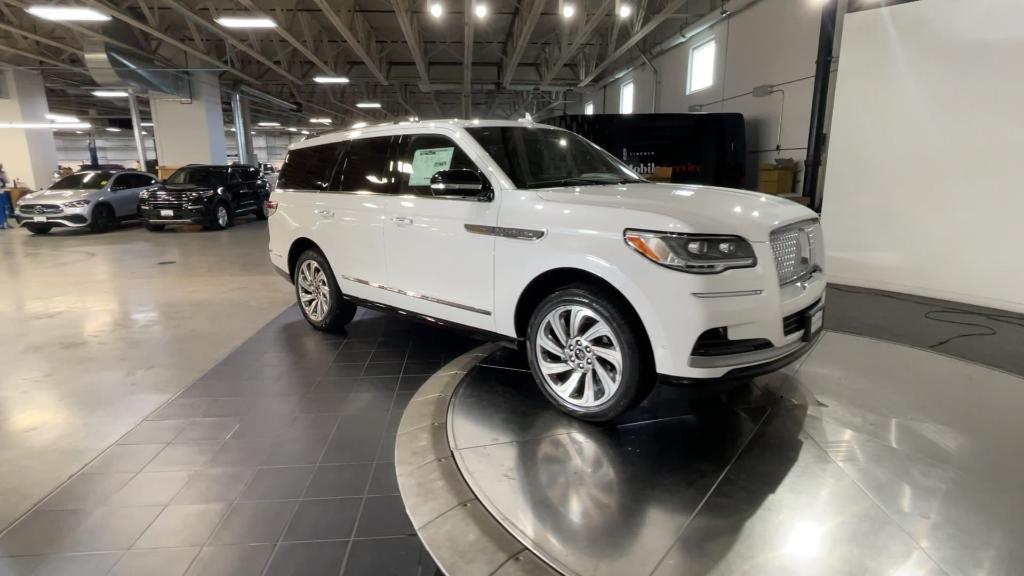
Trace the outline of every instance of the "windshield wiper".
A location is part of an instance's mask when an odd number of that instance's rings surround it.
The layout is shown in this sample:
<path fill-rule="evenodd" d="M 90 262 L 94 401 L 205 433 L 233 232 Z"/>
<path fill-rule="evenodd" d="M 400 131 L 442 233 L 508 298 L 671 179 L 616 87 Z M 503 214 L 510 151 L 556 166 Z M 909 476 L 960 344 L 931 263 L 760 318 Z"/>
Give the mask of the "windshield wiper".
<path fill-rule="evenodd" d="M 578 185 L 597 185 L 616 184 L 617 182 L 613 180 L 582 178 L 573 177 L 555 180 L 543 181 L 529 183 L 526 187 L 528 189 L 552 187 L 560 187 Z"/>

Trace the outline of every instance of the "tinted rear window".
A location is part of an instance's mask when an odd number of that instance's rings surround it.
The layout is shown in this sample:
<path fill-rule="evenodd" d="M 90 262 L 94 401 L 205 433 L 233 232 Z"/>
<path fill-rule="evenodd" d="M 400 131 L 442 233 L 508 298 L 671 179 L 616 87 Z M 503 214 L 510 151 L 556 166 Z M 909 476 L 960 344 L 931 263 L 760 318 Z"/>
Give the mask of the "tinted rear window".
<path fill-rule="evenodd" d="M 342 168 L 340 188 L 343 191 L 387 193 L 390 187 L 391 177 L 388 165 L 389 158 L 388 154 L 391 137 L 375 137 L 355 140 L 351 141 Z"/>
<path fill-rule="evenodd" d="M 328 189 L 344 143 L 333 143 L 290 150 L 280 172 L 277 185 L 278 189 L 310 190 L 323 191 Z"/>

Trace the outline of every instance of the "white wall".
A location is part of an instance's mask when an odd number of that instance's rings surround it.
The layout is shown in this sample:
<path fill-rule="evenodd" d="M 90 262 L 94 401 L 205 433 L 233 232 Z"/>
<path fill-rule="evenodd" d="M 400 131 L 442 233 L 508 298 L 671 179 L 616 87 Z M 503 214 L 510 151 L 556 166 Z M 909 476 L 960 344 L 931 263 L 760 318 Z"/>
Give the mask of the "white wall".
<path fill-rule="evenodd" d="M 651 61 L 660 73 L 657 110 L 653 110 L 654 75 L 648 66 L 641 66 L 603 88 L 585 93 L 574 113 L 582 113 L 583 102 L 593 99 L 596 113 L 619 113 L 620 85 L 632 79 L 635 92 L 634 113 L 686 113 L 691 105 L 703 105 L 703 112 L 736 112 L 744 114 L 747 123 L 748 175 L 751 187 L 756 187 L 756 166 L 780 156 L 804 161 L 806 150 L 821 7 L 817 0 L 761 0 Z M 686 87 L 690 49 L 711 37 L 716 38 L 715 84 L 704 90 L 687 96 Z M 756 99 L 750 94 L 753 87 L 765 84 L 777 85 L 785 91 L 785 113 L 782 119 L 781 152 L 776 152 L 782 95 L 778 94 Z M 801 170 L 796 189 L 800 190 Z"/>
<path fill-rule="evenodd" d="M 1018 0 L 928 0 L 847 15 L 845 22 L 824 196 L 827 267 L 831 281 L 919 294 L 1024 312 L 1024 259 L 1020 255 L 1024 217 L 1024 197 L 1020 175 L 1021 155 L 1024 151 L 1024 65 L 1024 4 Z"/>
<path fill-rule="evenodd" d="M 33 189 L 47 186 L 50 182 L 50 177 L 57 165 L 53 133 L 47 129 L 0 129 L 0 161 L 10 181 L 9 187 L 16 178 L 20 184 Z M 14 69 L 0 70 L 0 82 L 5 82 L 5 89 L 0 92 L 4 97 L 0 97 L 0 122 L 48 122 L 44 115 L 49 112 L 42 78 L 38 73 Z"/>

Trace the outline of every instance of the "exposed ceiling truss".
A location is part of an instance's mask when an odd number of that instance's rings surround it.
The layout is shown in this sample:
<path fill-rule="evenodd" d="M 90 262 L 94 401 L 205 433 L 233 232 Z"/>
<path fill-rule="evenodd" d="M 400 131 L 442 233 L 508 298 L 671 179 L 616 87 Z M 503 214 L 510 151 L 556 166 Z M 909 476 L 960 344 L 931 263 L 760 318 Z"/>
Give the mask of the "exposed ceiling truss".
<path fill-rule="evenodd" d="M 332 116 L 337 126 L 345 122 L 403 117 L 506 117 L 552 109 L 574 97 L 570 93 L 602 80 L 646 48 L 680 31 L 688 23 L 719 9 L 722 0 L 279 0 L 74 0 L 110 14 L 115 19 L 107 23 L 67 23 L 43 21 L 27 14 L 28 0 L 0 0 L 0 64 L 43 71 L 52 106 L 95 115 L 118 115 L 118 102 L 97 102 L 87 94 L 95 85 L 84 65 L 85 42 L 92 38 L 159 63 L 165 69 L 216 72 L 225 88 L 244 84 L 300 106 L 305 115 Z M 256 30 L 227 29 L 214 22 L 221 15 L 263 15 L 277 22 L 277 28 Z M 258 108 L 259 119 L 291 119 L 296 115 L 268 108 Z M 347 76 L 350 84 L 317 84 L 314 76 Z M 361 100 L 381 101 L 383 109 L 367 112 L 354 106 Z M 439 19 L 428 12 L 433 1 L 441 1 L 444 12 Z M 562 17 L 562 9 L 571 2 L 576 10 L 573 18 Z M 486 1 L 486 17 L 475 16 L 475 7 Z M 628 18 L 618 15 L 623 2 L 632 10 Z"/>

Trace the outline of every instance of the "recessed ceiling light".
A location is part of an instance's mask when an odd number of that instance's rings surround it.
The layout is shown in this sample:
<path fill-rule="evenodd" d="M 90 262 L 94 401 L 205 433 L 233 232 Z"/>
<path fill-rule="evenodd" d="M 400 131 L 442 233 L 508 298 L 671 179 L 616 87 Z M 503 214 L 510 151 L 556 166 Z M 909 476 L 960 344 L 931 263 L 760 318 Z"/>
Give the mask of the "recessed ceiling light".
<path fill-rule="evenodd" d="M 258 126 L 263 127 L 276 127 L 280 126 L 280 123 L 276 122 L 260 122 L 259 121 Z"/>
<path fill-rule="evenodd" d="M 575 8 L 573 4 L 569 3 L 565 3 L 562 8 L 562 13 L 563 17 L 568 19 L 573 17 L 575 13 Z"/>
<path fill-rule="evenodd" d="M 488 13 L 488 6 L 483 3 L 479 3 L 475 5 L 474 10 L 475 14 L 478 18 L 482 19 L 486 17 Z"/>
<path fill-rule="evenodd" d="M 360 102 L 356 104 L 356 108 L 365 108 L 363 109 L 372 108 L 381 108 L 381 104 L 378 102 Z"/>
<path fill-rule="evenodd" d="M 331 118 L 323 117 L 318 117 L 316 118 L 310 118 L 310 122 L 312 123 L 325 124 L 329 124 L 333 123 Z"/>
<path fill-rule="evenodd" d="M 54 122 L 61 123 L 76 123 L 80 121 L 76 116 L 50 113 L 43 115 L 48 119 Z"/>
<path fill-rule="evenodd" d="M 323 84 L 344 84 L 350 82 L 349 78 L 344 76 L 315 76 L 314 79 L 315 82 Z"/>
<path fill-rule="evenodd" d="M 128 97 L 129 95 L 128 91 L 116 90 L 96 90 L 91 92 L 95 97 L 109 98 L 113 98 Z"/>
<path fill-rule="evenodd" d="M 622 3 L 619 8 L 618 14 L 620 18 L 628 18 L 632 13 L 632 7 L 628 4 Z"/>
<path fill-rule="evenodd" d="M 109 132 L 120 132 L 121 130 L 120 128 L 112 127 L 108 127 L 104 129 Z"/>
<path fill-rule="evenodd" d="M 246 17 L 232 16 L 218 17 L 214 20 L 219 24 L 227 28 L 235 28 L 239 29 L 252 28 L 274 28 L 277 26 L 276 22 L 269 18 L 260 16 L 250 16 Z"/>
<path fill-rule="evenodd" d="M 440 18 L 443 14 L 444 10 L 443 5 L 439 2 L 434 2 L 429 6 L 429 11 L 432 16 L 436 18 Z"/>
<path fill-rule="evenodd" d="M 353 124 L 352 128 L 355 129 L 362 128 L 367 126 L 367 122 L 358 122 L 354 124 Z"/>
<path fill-rule="evenodd" d="M 44 6 L 30 6 L 26 11 L 37 17 L 52 21 L 110 21 L 111 17 L 91 8 L 68 6 Z"/>

